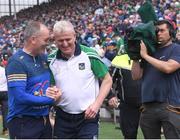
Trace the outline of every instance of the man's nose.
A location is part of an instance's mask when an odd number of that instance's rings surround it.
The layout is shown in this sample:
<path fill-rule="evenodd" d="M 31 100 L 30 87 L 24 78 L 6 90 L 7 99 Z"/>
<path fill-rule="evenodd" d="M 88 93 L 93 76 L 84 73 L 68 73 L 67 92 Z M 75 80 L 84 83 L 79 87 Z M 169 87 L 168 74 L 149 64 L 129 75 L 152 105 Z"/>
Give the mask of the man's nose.
<path fill-rule="evenodd" d="M 68 45 L 67 41 L 63 41 L 63 46 L 67 46 Z"/>
<path fill-rule="evenodd" d="M 161 33 L 159 30 L 157 34 L 158 36 L 162 34 Z"/>

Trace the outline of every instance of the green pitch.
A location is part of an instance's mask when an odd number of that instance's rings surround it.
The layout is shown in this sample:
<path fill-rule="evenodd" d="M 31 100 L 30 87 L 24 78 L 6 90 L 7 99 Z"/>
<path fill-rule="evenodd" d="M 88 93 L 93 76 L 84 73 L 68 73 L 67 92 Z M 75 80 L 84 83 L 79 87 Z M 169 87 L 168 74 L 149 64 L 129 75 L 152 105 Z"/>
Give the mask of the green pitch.
<path fill-rule="evenodd" d="M 119 126 L 114 124 L 115 123 L 109 122 L 100 122 L 99 135 L 99 139 L 123 139 L 123 136 L 120 129 L 119 130 Z M 2 135 L 2 119 L 0 116 L 0 139 L 3 138 L 9 138 L 7 137 Z M 141 131 L 139 129 L 138 135 L 138 139 L 143 139 L 143 136 Z"/>

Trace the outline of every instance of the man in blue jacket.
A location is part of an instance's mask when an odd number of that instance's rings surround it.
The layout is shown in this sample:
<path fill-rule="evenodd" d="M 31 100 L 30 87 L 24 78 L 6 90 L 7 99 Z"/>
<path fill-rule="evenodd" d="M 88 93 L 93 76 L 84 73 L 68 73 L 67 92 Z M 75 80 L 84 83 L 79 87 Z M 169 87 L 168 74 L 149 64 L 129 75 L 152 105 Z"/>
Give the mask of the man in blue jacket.
<path fill-rule="evenodd" d="M 55 87 L 48 88 L 50 85 L 50 71 L 47 64 L 47 60 L 44 54 L 45 48 L 48 42 L 49 38 L 49 31 L 47 27 L 39 22 L 31 21 L 27 26 L 24 33 L 25 43 L 24 48 L 18 52 L 9 59 L 8 65 L 6 69 L 6 73 L 8 82 L 8 96 L 9 101 L 8 102 L 9 110 L 7 119 L 10 136 L 11 139 L 18 138 L 16 139 L 34 138 L 32 139 L 48 138 L 52 138 L 52 131 L 48 116 L 49 112 L 49 107 L 55 103 L 55 101 L 59 100 L 61 94 L 60 90 Z"/>

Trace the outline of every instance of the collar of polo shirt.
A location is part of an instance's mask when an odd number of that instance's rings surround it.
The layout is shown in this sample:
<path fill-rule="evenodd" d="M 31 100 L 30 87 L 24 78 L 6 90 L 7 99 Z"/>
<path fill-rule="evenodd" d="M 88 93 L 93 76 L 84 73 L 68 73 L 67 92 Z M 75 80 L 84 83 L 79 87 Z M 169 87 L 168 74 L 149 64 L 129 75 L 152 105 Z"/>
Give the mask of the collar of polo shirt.
<path fill-rule="evenodd" d="M 63 54 L 62 54 L 60 49 L 58 49 L 56 57 L 56 59 L 59 59 L 66 60 L 67 62 L 68 58 L 64 57 Z M 81 54 L 81 49 L 79 44 L 76 44 L 75 49 L 74 56 L 77 56 Z"/>

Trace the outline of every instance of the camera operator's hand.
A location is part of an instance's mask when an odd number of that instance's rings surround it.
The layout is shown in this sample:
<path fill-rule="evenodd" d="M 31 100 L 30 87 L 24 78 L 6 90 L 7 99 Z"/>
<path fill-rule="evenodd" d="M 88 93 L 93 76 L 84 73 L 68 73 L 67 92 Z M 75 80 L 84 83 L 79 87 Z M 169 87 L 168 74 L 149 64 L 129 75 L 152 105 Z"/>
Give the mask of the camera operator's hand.
<path fill-rule="evenodd" d="M 143 41 L 141 40 L 140 46 L 141 50 L 140 48 L 140 53 L 141 57 L 145 59 L 145 58 L 148 54 L 147 48 Z"/>

